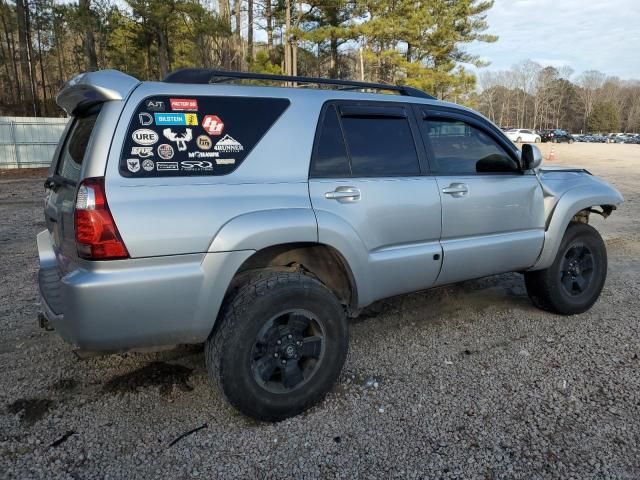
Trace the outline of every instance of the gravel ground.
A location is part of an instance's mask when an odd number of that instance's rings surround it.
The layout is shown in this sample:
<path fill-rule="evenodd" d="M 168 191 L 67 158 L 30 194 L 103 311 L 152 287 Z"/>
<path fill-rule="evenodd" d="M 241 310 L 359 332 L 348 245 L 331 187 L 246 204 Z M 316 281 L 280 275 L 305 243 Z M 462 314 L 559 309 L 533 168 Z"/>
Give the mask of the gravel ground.
<path fill-rule="evenodd" d="M 566 318 L 537 311 L 528 301 L 520 274 L 500 275 L 381 302 L 353 323 L 351 350 L 342 378 L 322 404 L 295 418 L 275 424 L 259 423 L 244 417 L 226 405 L 208 381 L 201 347 L 186 347 L 154 354 L 127 354 L 79 360 L 57 336 L 36 327 L 36 233 L 43 229 L 41 176 L 0 176 L 0 478 L 9 478 L 387 478 L 640 478 L 640 287 L 640 190 L 640 145 L 555 145 L 557 163 L 580 164 L 617 185 L 627 201 L 609 220 L 593 220 L 606 238 L 610 261 L 609 276 L 600 301 L 586 314 Z"/>

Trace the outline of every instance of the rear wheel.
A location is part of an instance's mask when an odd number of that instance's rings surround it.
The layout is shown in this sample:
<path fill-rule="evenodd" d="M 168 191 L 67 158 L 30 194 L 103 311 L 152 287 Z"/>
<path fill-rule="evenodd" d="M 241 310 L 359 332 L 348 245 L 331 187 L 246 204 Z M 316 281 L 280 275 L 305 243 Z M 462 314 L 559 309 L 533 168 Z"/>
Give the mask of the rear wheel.
<path fill-rule="evenodd" d="M 522 141 L 521 137 L 517 137 L 516 142 L 517 143 L 521 143 Z"/>
<path fill-rule="evenodd" d="M 587 224 L 579 223 L 571 223 L 566 231 L 553 263 L 548 269 L 525 273 L 525 283 L 528 295 L 534 304 L 542 309 L 562 314 L 569 315 L 581 313 L 589 309 L 597 300 L 605 283 L 607 271 L 607 256 L 605 244 L 596 229 Z"/>
<path fill-rule="evenodd" d="M 344 309 L 333 293 L 317 280 L 303 273 L 291 272 L 272 272 L 259 275 L 240 288 L 226 304 L 216 330 L 207 341 L 206 358 L 209 373 L 229 402 L 245 414 L 261 420 L 276 421 L 298 414 L 321 400 L 337 380 L 345 361 L 348 348 L 348 327 Z"/>
<path fill-rule="evenodd" d="M 534 143 L 540 143 L 541 141 L 540 137 L 535 137 Z"/>

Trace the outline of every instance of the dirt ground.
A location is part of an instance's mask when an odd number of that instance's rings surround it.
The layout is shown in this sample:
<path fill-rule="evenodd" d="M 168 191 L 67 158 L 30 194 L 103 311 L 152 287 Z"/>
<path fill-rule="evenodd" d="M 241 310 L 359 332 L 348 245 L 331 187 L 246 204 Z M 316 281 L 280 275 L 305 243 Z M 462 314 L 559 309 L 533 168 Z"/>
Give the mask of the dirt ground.
<path fill-rule="evenodd" d="M 115 355 L 79 361 L 58 335 L 37 328 L 35 234 L 44 228 L 42 205 L 44 172 L 0 176 L 0 478 L 160 478 L 492 478 L 640 479 L 640 145 L 554 144 L 555 164 L 583 166 L 614 184 L 627 200 L 608 220 L 593 218 L 607 243 L 610 273 L 600 300 L 587 314 L 564 318 L 537 310 L 528 302 L 521 274 L 505 274 L 379 302 L 351 325 L 351 350 L 341 379 L 324 402 L 300 416 L 275 424 L 258 423 L 238 414 L 214 391 L 205 370 L 202 349 L 196 346 L 158 353 Z M 545 159 L 553 146 L 542 144 Z"/>

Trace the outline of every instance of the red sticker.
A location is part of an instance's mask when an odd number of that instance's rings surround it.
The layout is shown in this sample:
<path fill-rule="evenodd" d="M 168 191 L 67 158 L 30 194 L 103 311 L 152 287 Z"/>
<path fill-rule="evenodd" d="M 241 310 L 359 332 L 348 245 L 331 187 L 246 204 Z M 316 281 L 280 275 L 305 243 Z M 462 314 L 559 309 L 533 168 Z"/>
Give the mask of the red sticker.
<path fill-rule="evenodd" d="M 203 120 L 202 126 L 206 132 L 210 135 L 221 135 L 224 128 L 224 124 L 220 118 L 216 115 L 206 115 Z"/>
<path fill-rule="evenodd" d="M 182 98 L 176 99 L 170 98 L 170 104 L 171 110 L 178 111 L 198 111 L 198 103 L 196 99 L 186 99 Z"/>

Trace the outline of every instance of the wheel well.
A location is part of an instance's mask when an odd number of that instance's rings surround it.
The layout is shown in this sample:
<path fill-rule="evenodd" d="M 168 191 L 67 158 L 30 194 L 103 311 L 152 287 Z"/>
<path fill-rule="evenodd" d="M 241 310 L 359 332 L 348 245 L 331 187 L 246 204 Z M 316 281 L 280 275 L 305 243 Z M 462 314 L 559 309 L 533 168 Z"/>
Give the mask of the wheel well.
<path fill-rule="evenodd" d="M 323 244 L 307 243 L 292 243 L 272 246 L 258 251 L 246 260 L 237 271 L 229 287 L 227 294 L 237 288 L 256 272 L 266 269 L 281 270 L 300 270 L 305 271 L 319 280 L 336 295 L 339 300 L 351 310 L 355 310 L 357 306 L 357 292 L 354 277 L 346 261 L 340 253 L 332 247 Z"/>
<path fill-rule="evenodd" d="M 616 209 L 616 205 L 601 205 L 601 210 L 597 210 L 592 207 L 587 208 L 582 210 L 578 212 L 572 217 L 571 222 L 585 223 L 588 224 L 589 222 L 589 216 L 592 212 L 600 215 L 605 219 Z"/>

